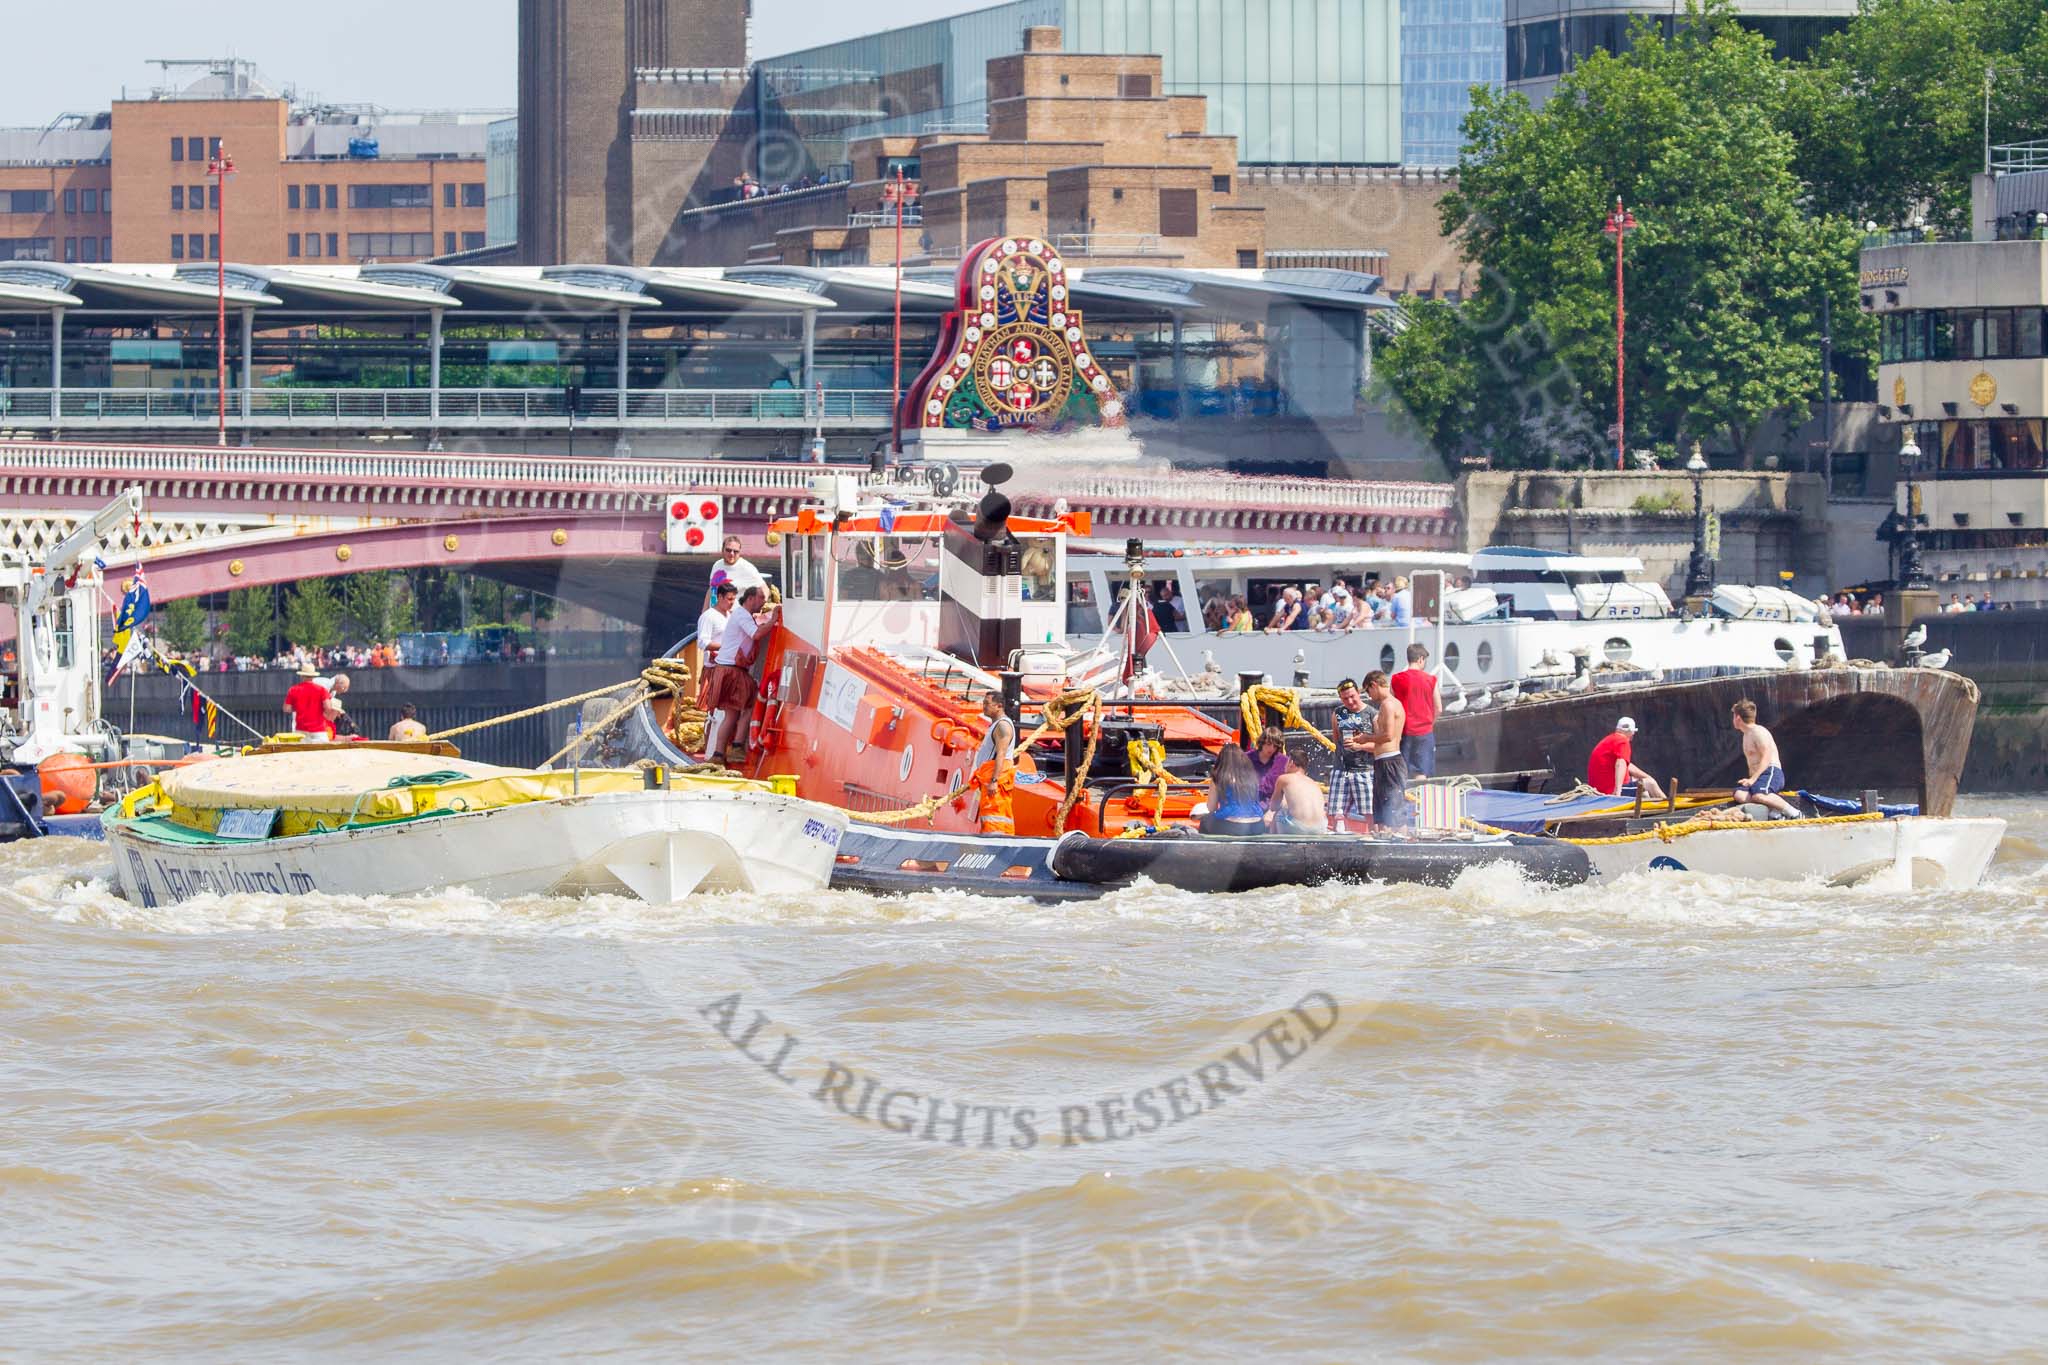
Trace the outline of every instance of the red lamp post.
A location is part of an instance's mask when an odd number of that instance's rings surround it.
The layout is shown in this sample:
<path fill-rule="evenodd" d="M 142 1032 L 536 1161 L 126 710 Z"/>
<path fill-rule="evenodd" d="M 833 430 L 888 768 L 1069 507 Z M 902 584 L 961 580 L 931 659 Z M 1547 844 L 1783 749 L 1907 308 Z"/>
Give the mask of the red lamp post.
<path fill-rule="evenodd" d="M 1604 231 L 1615 239 L 1616 247 L 1616 271 L 1615 284 L 1617 304 L 1616 381 L 1617 420 L 1615 426 L 1617 458 L 1617 469 L 1625 468 L 1626 429 L 1625 416 L 1625 330 L 1626 324 L 1625 301 L 1624 246 L 1626 234 L 1638 227 L 1637 220 L 1625 208 L 1621 198 L 1617 197 L 1613 212 L 1605 223 Z"/>
<path fill-rule="evenodd" d="M 903 235 L 904 219 L 907 207 L 918 198 L 918 186 L 908 183 L 903 168 L 898 165 L 894 182 L 885 184 L 882 197 L 884 202 L 892 206 L 895 232 L 894 339 L 894 355 L 892 403 L 892 453 L 900 455 L 902 451 L 902 323 Z"/>
<path fill-rule="evenodd" d="M 228 445 L 226 420 L 227 360 L 226 356 L 225 257 L 226 238 L 225 229 L 226 184 L 236 168 L 222 145 L 217 144 L 206 173 L 217 182 L 216 200 L 217 218 L 217 268 L 218 290 L 217 335 L 217 379 L 218 445 L 224 448 Z"/>

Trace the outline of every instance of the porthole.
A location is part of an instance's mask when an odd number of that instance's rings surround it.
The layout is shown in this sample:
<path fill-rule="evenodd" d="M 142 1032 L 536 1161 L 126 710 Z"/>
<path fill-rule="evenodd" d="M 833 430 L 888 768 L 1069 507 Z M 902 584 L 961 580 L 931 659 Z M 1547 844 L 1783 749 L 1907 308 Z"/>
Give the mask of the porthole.
<path fill-rule="evenodd" d="M 1454 642 L 1446 643 L 1442 666 L 1455 674 L 1461 656 L 1458 644 Z"/>
<path fill-rule="evenodd" d="M 1603 647 L 1606 661 L 1616 664 L 1627 664 L 1632 656 L 1632 645 L 1623 637 L 1613 637 L 1606 640 Z"/>
<path fill-rule="evenodd" d="M 1774 648 L 1782 663 L 1789 664 L 1793 662 L 1796 656 L 1796 649 L 1792 642 L 1781 637 L 1774 641 Z"/>
<path fill-rule="evenodd" d="M 1475 653 L 1475 659 L 1478 670 L 1482 675 L 1489 672 L 1493 661 L 1493 650 L 1489 641 L 1482 641 L 1478 646 Z"/>
<path fill-rule="evenodd" d="M 1380 669 L 1390 674 L 1394 671 L 1396 658 L 1393 646 L 1389 644 L 1383 647 L 1380 657 Z"/>

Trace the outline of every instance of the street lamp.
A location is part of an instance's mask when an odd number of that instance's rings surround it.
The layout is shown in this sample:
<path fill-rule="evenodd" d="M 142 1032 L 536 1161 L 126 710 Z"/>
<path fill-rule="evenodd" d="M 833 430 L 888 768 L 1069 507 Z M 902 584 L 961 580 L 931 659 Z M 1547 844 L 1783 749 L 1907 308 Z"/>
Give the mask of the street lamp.
<path fill-rule="evenodd" d="M 226 356 L 225 253 L 226 244 L 225 221 L 226 185 L 236 169 L 223 144 L 217 142 L 206 173 L 217 182 L 216 200 L 217 216 L 216 252 L 218 285 L 217 359 L 218 445 L 224 449 L 228 444 L 226 422 L 227 360 Z"/>
<path fill-rule="evenodd" d="M 1617 197 L 1613 212 L 1605 223 L 1604 231 L 1615 238 L 1616 246 L 1616 306 L 1617 328 L 1616 357 L 1616 395 L 1617 415 L 1615 427 L 1618 470 L 1625 468 L 1625 321 L 1624 246 L 1626 233 L 1637 228 L 1637 219 L 1625 209 L 1621 198 Z"/>
<path fill-rule="evenodd" d="M 1914 478 L 1922 453 L 1914 438 L 1913 427 L 1909 422 L 1899 452 L 1902 480 L 1898 511 L 1902 532 L 1899 544 L 1899 580 L 1902 589 L 1930 590 L 1933 586 L 1923 563 L 1917 533 L 1920 514 Z"/>
<path fill-rule="evenodd" d="M 1692 476 L 1694 499 L 1693 542 L 1684 594 L 1687 599 L 1704 599 L 1713 592 L 1712 566 L 1707 551 L 1707 532 L 1703 493 L 1703 477 L 1709 468 L 1697 439 L 1685 468 Z"/>

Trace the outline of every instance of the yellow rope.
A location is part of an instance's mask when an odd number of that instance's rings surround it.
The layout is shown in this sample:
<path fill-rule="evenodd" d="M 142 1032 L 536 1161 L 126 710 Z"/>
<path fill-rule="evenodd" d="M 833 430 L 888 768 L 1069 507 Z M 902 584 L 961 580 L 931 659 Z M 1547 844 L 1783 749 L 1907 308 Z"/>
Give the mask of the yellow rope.
<path fill-rule="evenodd" d="M 854 817 L 861 822 L 882 825 L 899 825 L 928 817 L 946 803 L 947 797 L 933 796 L 926 798 L 910 808 L 895 812 L 859 813 Z"/>
<path fill-rule="evenodd" d="M 513 713 L 443 731 L 429 736 L 429 741 L 440 741 L 540 714 L 604 696 L 638 685 L 638 678 L 564 699 L 546 703 Z"/>
<path fill-rule="evenodd" d="M 1669 843 L 1696 833 L 1720 830 L 1767 830 L 1861 823 L 1886 819 L 1882 813 L 1858 813 L 1849 815 L 1773 821 L 1745 821 L 1694 819 L 1675 824 L 1660 825 L 1636 833 L 1600 838 L 1576 838 L 1557 836 L 1561 842 L 1587 847 L 1629 844 L 1653 840 Z M 1504 835 L 1515 833 L 1492 826 L 1466 816 L 1465 825 L 1488 834 Z"/>
<path fill-rule="evenodd" d="M 1270 707 L 1280 712 L 1283 729 L 1304 730 L 1327 750 L 1334 752 L 1338 746 L 1331 738 L 1305 720 L 1300 711 L 1299 699 L 1291 689 L 1259 684 L 1241 693 L 1240 706 L 1246 733 L 1255 744 L 1263 731 L 1262 707 Z"/>
<path fill-rule="evenodd" d="M 1132 740 L 1127 745 L 1128 759 L 1135 779 L 1141 782 L 1151 780 L 1156 783 L 1154 824 L 1163 822 L 1163 814 L 1172 775 L 1165 767 L 1165 748 L 1162 742 L 1155 740 Z"/>

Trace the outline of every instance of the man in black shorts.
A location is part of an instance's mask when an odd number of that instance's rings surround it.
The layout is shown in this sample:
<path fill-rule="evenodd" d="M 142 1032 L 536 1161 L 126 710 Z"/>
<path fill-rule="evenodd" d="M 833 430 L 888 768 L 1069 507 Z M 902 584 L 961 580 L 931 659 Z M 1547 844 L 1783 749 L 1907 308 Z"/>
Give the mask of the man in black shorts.
<path fill-rule="evenodd" d="M 1408 770 L 1400 751 L 1405 723 L 1405 709 L 1393 693 L 1386 673 L 1375 669 L 1364 678 L 1365 693 L 1378 710 L 1372 732 L 1373 774 L 1373 815 L 1375 826 L 1384 829 L 1406 828 L 1410 823 L 1410 808 L 1405 795 Z"/>

